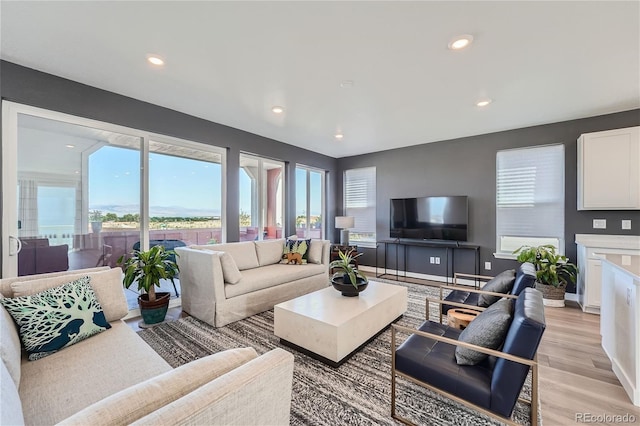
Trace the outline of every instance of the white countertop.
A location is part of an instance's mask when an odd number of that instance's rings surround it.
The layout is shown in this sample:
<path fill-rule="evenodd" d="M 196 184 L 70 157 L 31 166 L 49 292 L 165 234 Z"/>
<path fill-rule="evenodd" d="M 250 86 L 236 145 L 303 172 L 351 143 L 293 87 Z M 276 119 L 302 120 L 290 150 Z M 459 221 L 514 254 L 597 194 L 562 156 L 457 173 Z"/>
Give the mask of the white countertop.
<path fill-rule="evenodd" d="M 628 235 L 615 235 L 593 234 L 575 234 L 575 243 L 586 247 L 605 248 L 619 249 L 640 250 L 640 236 Z"/>
<path fill-rule="evenodd" d="M 632 276 L 636 281 L 640 282 L 640 255 L 631 255 L 609 254 L 595 253 L 595 256 L 601 258 L 603 262 L 606 262 L 616 267 L 626 273 Z"/>

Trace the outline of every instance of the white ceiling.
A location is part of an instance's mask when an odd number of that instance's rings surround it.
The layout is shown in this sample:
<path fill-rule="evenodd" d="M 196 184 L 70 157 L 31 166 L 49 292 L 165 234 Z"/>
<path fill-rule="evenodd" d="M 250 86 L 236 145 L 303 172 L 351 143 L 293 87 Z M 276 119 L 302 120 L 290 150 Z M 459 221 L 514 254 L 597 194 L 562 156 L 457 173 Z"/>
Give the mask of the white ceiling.
<path fill-rule="evenodd" d="M 305 2 L 0 2 L 2 59 L 335 157 L 339 157 L 627 110 L 640 107 L 640 1 L 500 2 Z M 469 33 L 476 37 L 472 47 L 456 52 L 446 49 L 452 36 Z M 146 64 L 146 54 L 157 53 L 167 60 L 162 70 Z M 482 110 L 474 104 L 481 97 L 491 97 L 495 102 Z M 273 105 L 285 106 L 285 113 L 277 116 L 270 111 Z M 354 80 L 353 88 L 340 88 L 343 80 Z M 333 138 L 337 131 L 345 135 L 341 142 Z"/>

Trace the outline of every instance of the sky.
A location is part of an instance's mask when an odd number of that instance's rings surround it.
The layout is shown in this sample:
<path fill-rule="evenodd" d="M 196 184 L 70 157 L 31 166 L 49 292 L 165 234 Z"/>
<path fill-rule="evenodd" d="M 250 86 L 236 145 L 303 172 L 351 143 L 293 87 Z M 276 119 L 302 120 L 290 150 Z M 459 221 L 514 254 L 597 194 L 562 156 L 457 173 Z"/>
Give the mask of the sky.
<path fill-rule="evenodd" d="M 150 216 L 219 216 L 221 209 L 221 165 L 203 161 L 159 154 L 151 152 L 149 164 L 149 194 Z M 89 210 L 100 208 L 105 214 L 111 210 L 119 215 L 126 213 L 137 213 L 140 195 L 139 151 L 109 146 L 105 146 L 89 156 Z M 296 169 L 296 215 L 306 214 L 306 170 Z M 317 216 L 321 215 L 321 173 L 311 172 L 311 215 Z M 245 173 L 240 173 L 240 211 L 251 212 L 251 181 Z"/>

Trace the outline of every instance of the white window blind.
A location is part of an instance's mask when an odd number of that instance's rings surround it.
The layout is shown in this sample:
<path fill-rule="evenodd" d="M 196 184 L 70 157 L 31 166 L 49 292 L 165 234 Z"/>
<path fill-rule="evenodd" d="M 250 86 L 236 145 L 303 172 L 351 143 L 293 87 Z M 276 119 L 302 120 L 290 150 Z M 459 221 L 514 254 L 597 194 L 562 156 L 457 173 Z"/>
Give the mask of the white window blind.
<path fill-rule="evenodd" d="M 344 174 L 344 196 L 345 216 L 354 216 L 355 222 L 354 228 L 350 230 L 350 242 L 362 246 L 375 246 L 376 238 L 376 167 L 365 168 L 346 170 Z"/>
<path fill-rule="evenodd" d="M 532 245 L 553 244 L 560 253 L 564 253 L 564 145 L 550 145 L 537 147 L 499 151 L 497 155 L 497 171 L 496 182 L 497 186 L 496 203 L 497 256 L 509 256 L 522 245 Z"/>

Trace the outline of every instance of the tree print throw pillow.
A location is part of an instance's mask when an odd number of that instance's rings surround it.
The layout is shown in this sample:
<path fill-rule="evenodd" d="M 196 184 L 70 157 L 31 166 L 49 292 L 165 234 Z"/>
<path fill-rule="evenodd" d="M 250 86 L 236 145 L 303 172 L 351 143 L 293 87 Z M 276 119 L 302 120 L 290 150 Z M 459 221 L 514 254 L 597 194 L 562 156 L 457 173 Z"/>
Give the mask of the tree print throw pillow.
<path fill-rule="evenodd" d="M 106 320 L 101 306 L 97 300 L 90 284 L 90 277 L 86 276 L 72 282 L 29 296 L 0 299 L 0 301 L 11 315 L 18 326 L 21 340 L 24 347 L 32 361 L 45 357 L 65 347 L 72 345 L 110 328 L 110 324 Z"/>

